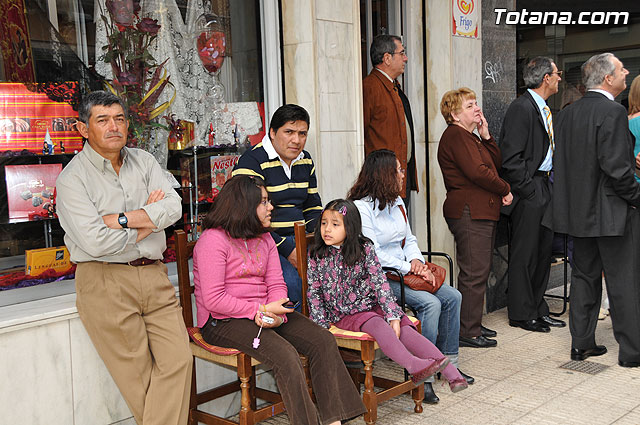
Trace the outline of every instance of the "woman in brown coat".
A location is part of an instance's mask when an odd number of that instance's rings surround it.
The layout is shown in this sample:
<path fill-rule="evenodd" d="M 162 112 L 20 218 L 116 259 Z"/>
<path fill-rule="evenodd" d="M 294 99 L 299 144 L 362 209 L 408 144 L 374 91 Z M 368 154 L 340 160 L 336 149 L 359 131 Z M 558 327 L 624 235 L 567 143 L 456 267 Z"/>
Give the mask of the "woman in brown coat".
<path fill-rule="evenodd" d="M 458 288 L 462 295 L 460 326 L 460 346 L 466 346 L 482 348 L 496 346 L 497 342 L 489 337 L 496 337 L 496 332 L 481 325 L 484 298 L 491 262 L 496 226 L 502 205 L 509 205 L 513 199 L 509 184 L 500 178 L 497 171 L 501 165 L 502 158 L 496 142 L 489 133 L 487 122 L 477 102 L 475 92 L 465 87 L 445 93 L 440 104 L 441 112 L 448 125 L 441 138 L 438 150 L 438 161 L 442 172 L 447 193 L 443 208 L 444 216 L 456 242 L 457 263 L 459 268 Z M 480 136 L 473 134 L 475 129 Z"/>

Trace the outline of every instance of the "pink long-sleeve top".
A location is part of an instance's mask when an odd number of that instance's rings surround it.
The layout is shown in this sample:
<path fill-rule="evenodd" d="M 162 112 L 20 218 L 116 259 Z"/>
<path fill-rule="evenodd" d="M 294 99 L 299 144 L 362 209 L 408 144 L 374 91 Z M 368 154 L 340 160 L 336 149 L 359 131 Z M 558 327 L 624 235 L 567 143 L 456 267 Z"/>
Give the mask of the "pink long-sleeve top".
<path fill-rule="evenodd" d="M 268 232 L 257 238 L 248 240 L 231 238 L 224 230 L 218 228 L 205 230 L 195 246 L 193 256 L 193 268 L 198 327 L 203 327 L 210 315 L 215 319 L 242 318 L 253 319 L 261 304 L 266 304 L 287 297 L 287 289 L 283 277 L 277 249 L 272 238 Z"/>

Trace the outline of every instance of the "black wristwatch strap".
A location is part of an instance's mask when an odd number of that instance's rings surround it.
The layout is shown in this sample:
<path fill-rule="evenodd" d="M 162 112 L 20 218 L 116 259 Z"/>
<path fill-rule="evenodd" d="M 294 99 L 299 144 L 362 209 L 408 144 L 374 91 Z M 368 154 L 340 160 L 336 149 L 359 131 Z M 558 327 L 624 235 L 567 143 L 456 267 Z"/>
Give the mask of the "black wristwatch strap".
<path fill-rule="evenodd" d="M 128 226 L 128 220 L 124 212 L 121 212 L 118 217 L 118 222 L 121 226 L 123 228 L 127 228 Z"/>

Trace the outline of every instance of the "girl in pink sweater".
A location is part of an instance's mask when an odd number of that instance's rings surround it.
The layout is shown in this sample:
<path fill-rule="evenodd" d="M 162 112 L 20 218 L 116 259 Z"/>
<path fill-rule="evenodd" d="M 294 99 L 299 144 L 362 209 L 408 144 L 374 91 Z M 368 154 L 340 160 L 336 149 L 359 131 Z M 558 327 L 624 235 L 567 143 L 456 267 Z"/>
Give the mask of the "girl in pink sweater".
<path fill-rule="evenodd" d="M 209 344 L 241 350 L 271 368 L 291 422 L 295 424 L 337 424 L 341 421 L 363 414 L 366 410 L 341 359 L 333 335 L 293 309 L 283 306 L 288 300 L 276 246 L 269 232 L 272 207 L 263 180 L 257 177 L 238 175 L 227 181 L 218 195 L 203 223 L 205 230 L 194 248 L 193 265 L 197 318 L 203 338 Z M 310 398 L 303 369 L 298 353 L 308 356 L 313 390 L 317 403 L 317 407 Z M 260 330 L 259 344 L 253 342 Z"/>

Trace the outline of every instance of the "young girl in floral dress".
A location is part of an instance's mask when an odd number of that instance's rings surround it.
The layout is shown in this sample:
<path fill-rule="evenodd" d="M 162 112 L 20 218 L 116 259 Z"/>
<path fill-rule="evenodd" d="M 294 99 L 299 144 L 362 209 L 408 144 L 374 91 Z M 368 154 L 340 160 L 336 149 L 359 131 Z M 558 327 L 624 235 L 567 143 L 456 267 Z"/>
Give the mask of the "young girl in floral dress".
<path fill-rule="evenodd" d="M 365 332 L 372 336 L 385 354 L 408 371 L 414 384 L 418 385 L 440 370 L 448 381 L 452 391 L 457 392 L 467 388 L 468 384 L 458 371 L 434 345 L 417 331 L 397 303 L 378 260 L 373 244 L 361 234 L 361 219 L 358 209 L 352 201 L 337 199 L 327 204 L 316 227 L 314 244 L 310 252 L 308 270 L 310 319 L 327 329 L 332 323 L 341 329 Z"/>

